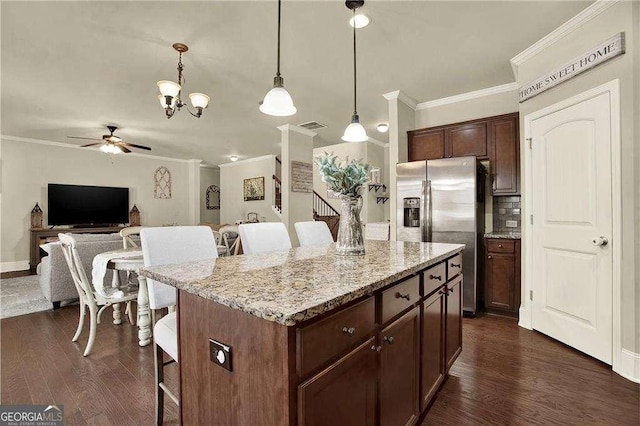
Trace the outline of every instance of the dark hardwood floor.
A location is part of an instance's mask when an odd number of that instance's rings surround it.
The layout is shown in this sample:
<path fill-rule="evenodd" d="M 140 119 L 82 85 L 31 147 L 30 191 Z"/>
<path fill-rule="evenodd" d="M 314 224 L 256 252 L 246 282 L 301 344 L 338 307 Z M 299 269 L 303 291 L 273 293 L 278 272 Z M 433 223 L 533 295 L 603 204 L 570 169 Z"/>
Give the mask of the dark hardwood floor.
<path fill-rule="evenodd" d="M 517 326 L 517 320 L 503 317 L 487 315 L 476 319 L 463 319 L 463 349 L 422 425 L 640 425 L 640 385 L 627 380 L 612 372 L 610 367 L 538 332 L 527 330 Z"/>
<path fill-rule="evenodd" d="M 640 386 L 615 375 L 610 368 L 539 333 L 519 328 L 513 319 L 489 316 L 464 320 L 463 350 L 425 420 L 424 425 L 516 425 L 520 424 L 615 425 L 640 425 Z M 87 340 L 88 328 L 81 337 L 79 344 L 70 342 L 78 320 L 78 306 L 69 306 L 57 310 L 1 320 L 1 404 L 35 403 L 48 404 L 53 402 L 64 405 L 67 424 L 98 424 L 105 425 L 154 424 L 153 354 L 151 346 L 140 348 L 137 344 L 137 328 L 127 324 L 113 326 L 106 311 L 91 356 L 84 358 L 82 352 Z M 165 407 L 166 424 L 178 424 L 178 409 L 168 398 Z M 167 380 L 169 386 L 177 391 L 177 368 L 174 364 L 168 367 Z"/>

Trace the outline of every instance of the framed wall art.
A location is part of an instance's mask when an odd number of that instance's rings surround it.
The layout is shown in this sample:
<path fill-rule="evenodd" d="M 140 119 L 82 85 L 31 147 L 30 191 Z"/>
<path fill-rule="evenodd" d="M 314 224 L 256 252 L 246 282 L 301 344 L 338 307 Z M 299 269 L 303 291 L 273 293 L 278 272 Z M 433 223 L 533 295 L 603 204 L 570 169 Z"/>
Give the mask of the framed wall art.
<path fill-rule="evenodd" d="M 265 200 L 265 184 L 264 177 L 255 177 L 257 178 L 244 179 L 244 201 L 250 201 Z"/>

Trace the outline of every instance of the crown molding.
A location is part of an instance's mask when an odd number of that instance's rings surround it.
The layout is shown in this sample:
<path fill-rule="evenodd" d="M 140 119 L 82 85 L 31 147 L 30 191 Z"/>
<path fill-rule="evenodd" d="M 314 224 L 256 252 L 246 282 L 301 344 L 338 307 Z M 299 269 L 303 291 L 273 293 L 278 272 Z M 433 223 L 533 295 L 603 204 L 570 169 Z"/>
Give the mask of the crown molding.
<path fill-rule="evenodd" d="M 269 159 L 273 159 L 275 162 L 276 155 L 271 154 L 258 157 L 249 158 L 244 160 L 240 160 L 235 162 L 226 163 L 218 165 L 219 168 L 231 167 L 236 165 L 254 162 Z"/>
<path fill-rule="evenodd" d="M 5 140 L 9 141 L 31 143 L 73 149 L 80 149 L 86 152 L 103 153 L 96 149 L 89 149 L 81 147 L 82 146 L 66 143 L 36 139 L 0 134 L 0 140 Z M 181 159 L 133 152 L 122 155 L 128 157 L 135 157 L 159 160 L 180 162 L 187 163 L 193 161 L 192 159 Z"/>
<path fill-rule="evenodd" d="M 505 84 L 456 95 L 420 103 L 417 105 L 416 110 L 421 110 L 470 100 L 482 97 L 504 93 L 518 90 L 518 84 L 514 82 Z"/>
<path fill-rule="evenodd" d="M 293 131 L 308 136 L 313 137 L 317 136 L 317 133 L 301 127 L 294 125 L 290 124 L 286 124 L 284 125 L 278 126 L 277 128 L 283 132 L 286 131 Z"/>
<path fill-rule="evenodd" d="M 596 0 L 595 2 L 535 43 L 514 57 L 510 61 L 514 74 L 517 79 L 518 71 L 518 67 L 532 57 L 536 55 L 567 35 L 579 28 L 586 23 L 599 15 L 618 2 L 620 0 Z"/>
<path fill-rule="evenodd" d="M 389 144 L 383 142 L 369 136 L 367 142 L 377 145 L 383 148 L 388 148 L 389 146 Z"/>
<path fill-rule="evenodd" d="M 205 164 L 207 163 L 201 163 L 200 166 L 200 168 L 212 169 L 212 170 L 220 172 L 219 171 L 219 166 L 215 165 Z"/>
<path fill-rule="evenodd" d="M 417 101 L 412 98 L 402 91 L 398 89 L 397 91 L 389 92 L 382 95 L 386 100 L 392 100 L 396 99 L 402 102 L 406 105 L 415 110 L 417 105 Z"/>

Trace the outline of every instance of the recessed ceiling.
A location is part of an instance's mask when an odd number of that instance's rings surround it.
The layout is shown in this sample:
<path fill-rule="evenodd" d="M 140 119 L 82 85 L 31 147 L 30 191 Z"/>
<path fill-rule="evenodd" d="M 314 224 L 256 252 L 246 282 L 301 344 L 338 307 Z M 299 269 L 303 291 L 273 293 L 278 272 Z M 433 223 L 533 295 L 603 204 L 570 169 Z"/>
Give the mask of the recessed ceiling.
<path fill-rule="evenodd" d="M 317 146 L 337 144 L 352 114 L 352 29 L 348 24 L 350 13 L 341 1 L 282 2 L 282 74 L 299 112 L 293 117 L 274 118 L 258 112 L 258 103 L 272 85 L 276 62 L 276 1 L 168 2 L 26 2 L 1 2 L 1 33 L 2 135 L 81 144 L 67 139 L 66 135 L 100 137 L 106 124 L 118 124 L 118 134 L 126 140 L 152 147 L 152 154 L 181 158 L 197 158 L 214 165 L 228 162 L 230 154 L 245 158 L 280 152 L 279 124 L 317 121 L 329 126 L 319 131 Z M 384 93 L 400 89 L 421 102 L 515 81 L 508 60 L 585 8 L 590 2 L 571 1 L 547 2 L 429 2 L 369 1 L 361 11 L 372 18 L 372 24 L 358 32 L 358 113 L 369 135 L 386 143 L 388 135 L 376 131 L 377 124 L 388 120 Z M 183 110 L 167 121 L 157 99 L 156 80 L 176 79 L 177 54 L 170 45 L 181 41 L 190 46 L 183 60 L 185 68 L 185 92 L 202 92 L 211 95 L 211 105 L 198 120 Z"/>

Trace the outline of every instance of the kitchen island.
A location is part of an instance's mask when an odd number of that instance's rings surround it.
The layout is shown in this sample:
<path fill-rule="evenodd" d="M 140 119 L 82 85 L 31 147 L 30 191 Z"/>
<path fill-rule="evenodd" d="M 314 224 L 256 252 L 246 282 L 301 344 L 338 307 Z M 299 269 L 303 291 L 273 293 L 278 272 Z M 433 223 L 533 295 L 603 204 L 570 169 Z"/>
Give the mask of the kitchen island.
<path fill-rule="evenodd" d="M 462 293 L 461 252 L 465 246 L 454 244 L 366 241 L 366 256 L 337 256 L 334 246 L 295 248 L 288 251 L 229 257 L 212 260 L 145 268 L 142 275 L 178 288 L 178 321 L 181 424 L 288 425 L 384 425 L 415 424 L 423 417 L 450 367 L 460 353 L 462 342 L 461 297 Z"/>

